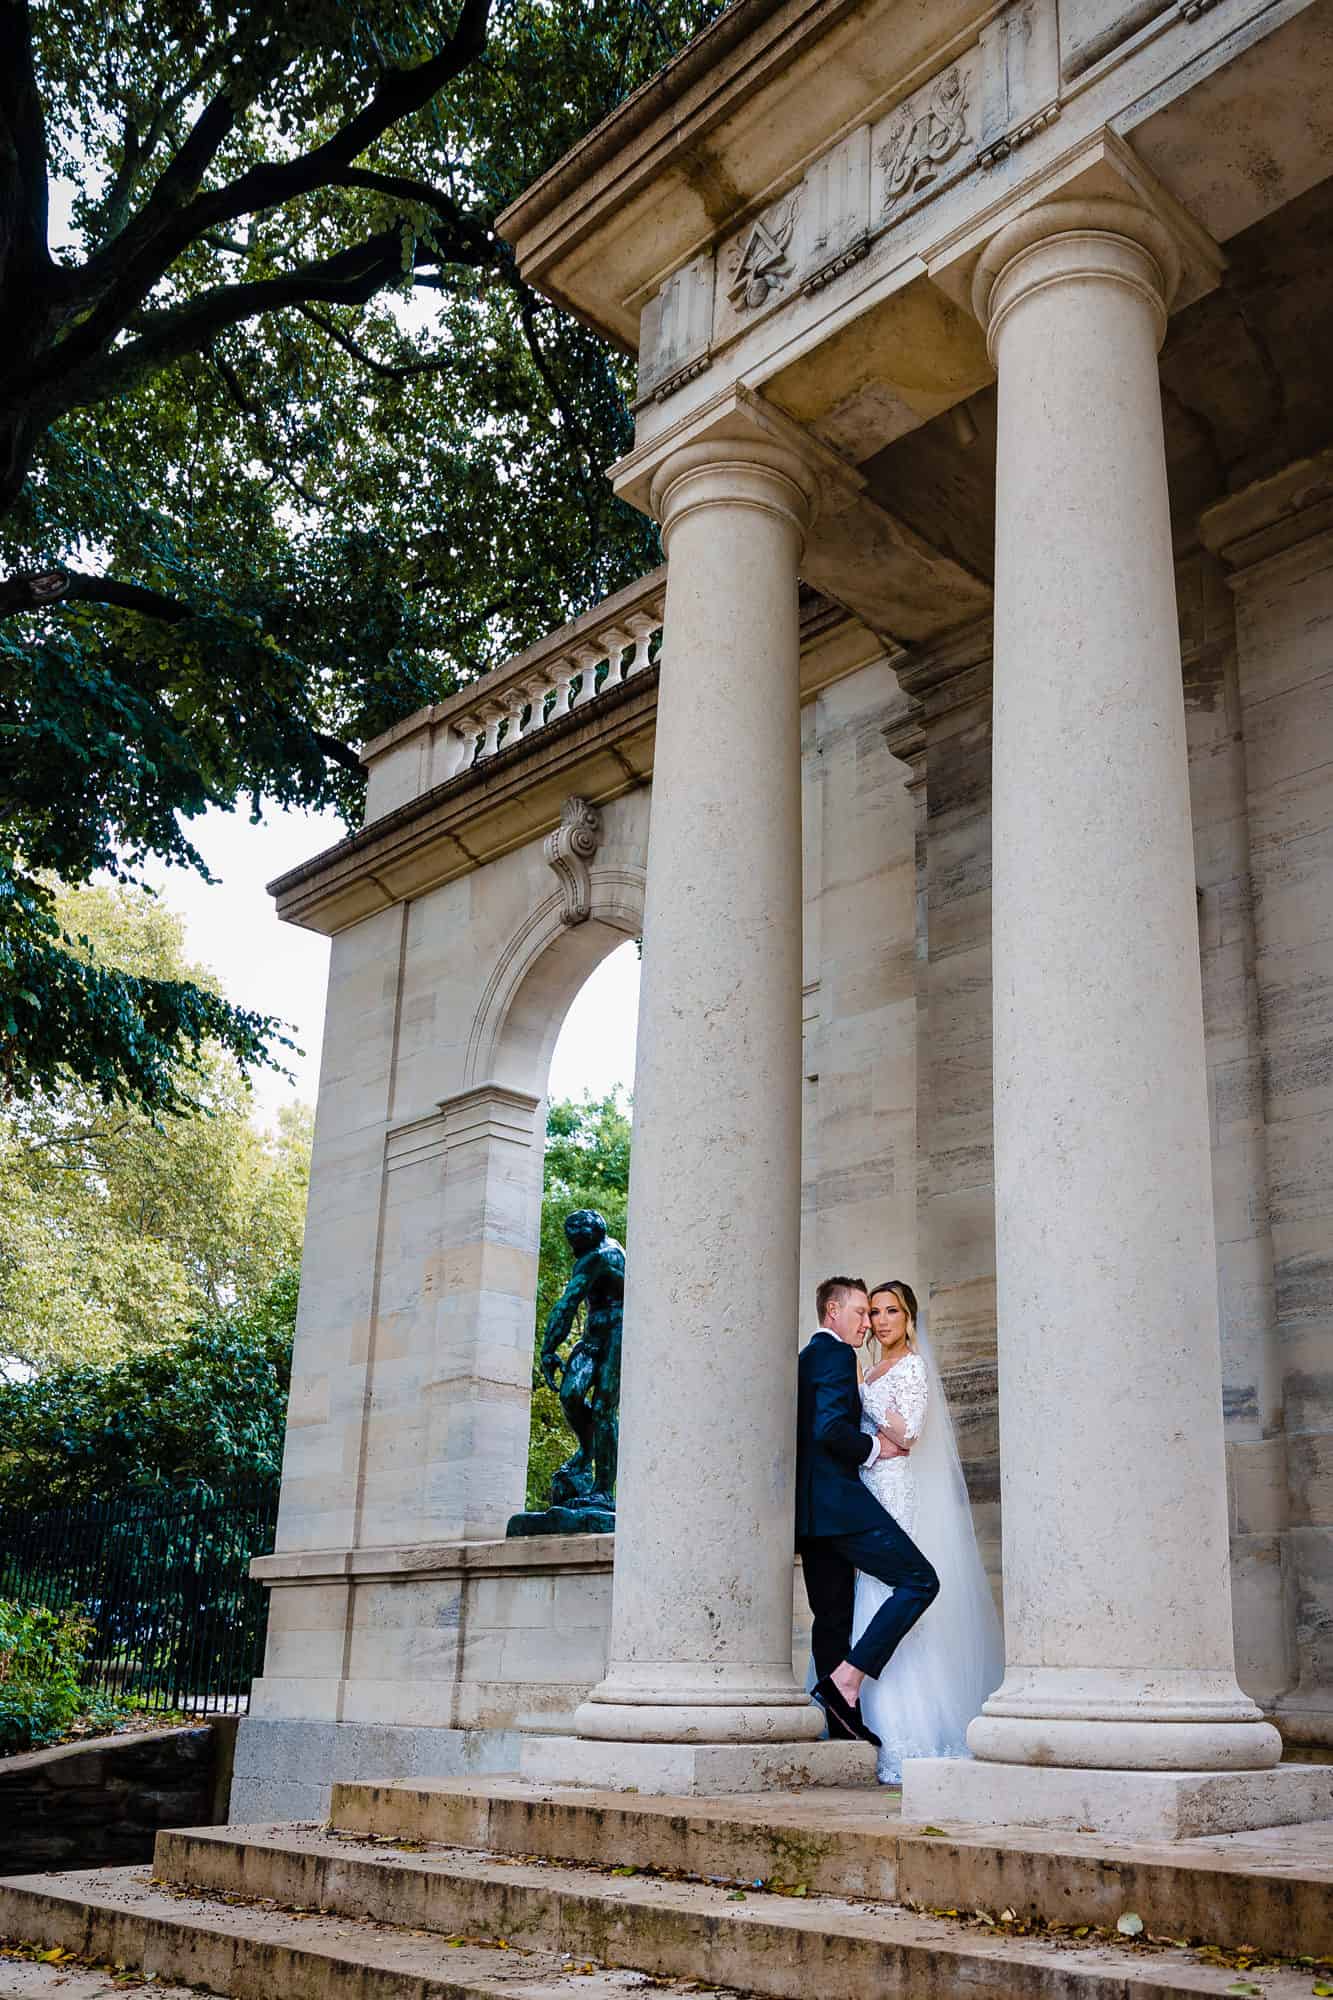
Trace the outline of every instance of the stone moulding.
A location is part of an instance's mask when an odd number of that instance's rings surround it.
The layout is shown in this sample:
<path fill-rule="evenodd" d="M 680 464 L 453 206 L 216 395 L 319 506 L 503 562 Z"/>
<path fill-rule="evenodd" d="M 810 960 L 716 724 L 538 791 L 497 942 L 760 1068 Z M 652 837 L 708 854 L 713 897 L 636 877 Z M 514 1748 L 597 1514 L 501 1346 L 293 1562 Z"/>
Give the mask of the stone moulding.
<path fill-rule="evenodd" d="M 812 296 L 832 282 L 845 271 L 866 257 L 870 248 L 870 236 L 867 232 L 809 275 L 802 284 L 802 291 L 807 296 Z"/>

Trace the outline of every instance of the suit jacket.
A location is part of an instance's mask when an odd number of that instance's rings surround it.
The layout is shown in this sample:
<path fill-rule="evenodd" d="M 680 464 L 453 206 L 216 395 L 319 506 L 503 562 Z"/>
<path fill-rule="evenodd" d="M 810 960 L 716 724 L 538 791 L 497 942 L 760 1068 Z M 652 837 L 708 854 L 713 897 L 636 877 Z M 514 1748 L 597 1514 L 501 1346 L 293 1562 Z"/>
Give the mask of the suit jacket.
<path fill-rule="evenodd" d="M 871 1454 L 874 1439 L 860 1429 L 861 1409 L 857 1369 L 852 1348 L 823 1329 L 811 1337 L 799 1356 L 796 1488 L 796 1539 L 845 1534 L 883 1525 L 884 1510 L 859 1478 L 859 1469 Z"/>

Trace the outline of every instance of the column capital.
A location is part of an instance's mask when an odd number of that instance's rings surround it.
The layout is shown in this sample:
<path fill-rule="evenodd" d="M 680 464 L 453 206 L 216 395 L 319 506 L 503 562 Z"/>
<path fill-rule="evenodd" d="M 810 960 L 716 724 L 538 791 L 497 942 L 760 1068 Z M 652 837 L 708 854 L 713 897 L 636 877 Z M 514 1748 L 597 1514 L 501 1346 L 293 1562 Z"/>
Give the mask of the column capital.
<path fill-rule="evenodd" d="M 722 437 L 685 443 L 665 457 L 653 475 L 650 490 L 651 509 L 661 528 L 664 548 L 668 549 L 672 531 L 686 515 L 704 507 L 752 507 L 787 518 L 795 527 L 802 547 L 819 502 L 818 482 L 803 456 L 786 444 L 760 437 Z"/>
<path fill-rule="evenodd" d="M 1008 223 L 989 241 L 976 266 L 971 287 L 972 309 L 985 330 L 992 362 L 999 328 L 1016 303 L 1036 290 L 1073 279 L 1098 279 L 1131 287 L 1148 301 L 1158 322 L 1158 344 L 1164 335 L 1168 311 L 1180 284 L 1183 257 L 1173 235 L 1161 219 L 1139 202 L 1098 196 L 1045 200 Z"/>
<path fill-rule="evenodd" d="M 694 499 L 705 504 L 742 504 L 765 488 L 769 496 L 761 504 L 791 512 L 803 537 L 818 513 L 839 513 L 863 493 L 865 477 L 779 409 L 742 384 L 735 384 L 668 432 L 638 445 L 610 471 L 617 496 L 658 520 L 666 528 L 679 511 L 681 478 L 690 475 Z"/>

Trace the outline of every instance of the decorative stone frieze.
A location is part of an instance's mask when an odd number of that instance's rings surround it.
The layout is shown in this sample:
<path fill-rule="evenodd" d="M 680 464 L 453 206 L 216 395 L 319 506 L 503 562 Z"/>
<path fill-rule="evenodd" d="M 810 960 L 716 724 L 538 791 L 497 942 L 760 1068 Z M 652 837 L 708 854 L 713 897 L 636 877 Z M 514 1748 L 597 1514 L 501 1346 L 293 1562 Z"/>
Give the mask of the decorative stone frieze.
<path fill-rule="evenodd" d="M 801 258 L 802 289 L 807 295 L 818 291 L 869 252 L 870 239 L 870 127 L 862 125 L 811 167 L 806 182 L 807 195 L 802 217 L 804 239 Z"/>
<path fill-rule="evenodd" d="M 661 401 L 709 366 L 716 268 L 711 250 L 674 273 L 645 307 L 641 318 L 638 387 L 639 402 Z"/>
<path fill-rule="evenodd" d="M 559 881 L 563 900 L 561 915 L 563 923 L 570 926 L 586 922 L 591 912 L 590 866 L 602 837 L 601 814 L 585 799 L 574 795 L 563 806 L 560 827 L 545 838 L 544 856 Z"/>
<path fill-rule="evenodd" d="M 990 168 L 1060 116 L 1058 26 L 1054 8 L 1042 0 L 1016 0 L 991 22 L 981 35 L 982 58 L 978 115 L 978 164 Z"/>
<path fill-rule="evenodd" d="M 727 295 L 738 314 L 758 310 L 768 303 L 770 296 L 784 290 L 794 268 L 791 247 L 801 204 L 800 187 L 748 225 L 730 251 L 728 258 L 729 280 Z"/>
<path fill-rule="evenodd" d="M 928 87 L 905 101 L 875 133 L 874 156 L 880 175 L 880 207 L 885 216 L 907 204 L 911 197 L 936 185 L 944 165 L 960 153 L 968 139 L 969 73 L 964 64 L 958 62 L 940 74 Z"/>

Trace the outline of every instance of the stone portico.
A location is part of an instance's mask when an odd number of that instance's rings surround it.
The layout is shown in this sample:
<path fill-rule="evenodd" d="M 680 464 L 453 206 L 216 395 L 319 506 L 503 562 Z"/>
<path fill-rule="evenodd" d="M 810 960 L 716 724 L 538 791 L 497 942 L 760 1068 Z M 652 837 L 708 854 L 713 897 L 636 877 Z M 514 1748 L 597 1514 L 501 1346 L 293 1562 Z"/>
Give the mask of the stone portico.
<path fill-rule="evenodd" d="M 971 1729 L 974 1762 L 908 1770 L 907 1817 L 1089 1826 L 1183 1831 L 1202 1791 L 1214 1830 L 1328 1811 L 1326 1776 L 1279 1754 L 1333 1751 L 1333 431 L 1325 361 L 1333 331 L 1333 3 L 1247 0 L 739 1 L 503 219 L 526 277 L 640 358 L 636 440 L 616 486 L 660 522 L 667 567 L 371 746 L 365 829 L 274 886 L 282 914 L 334 938 L 301 1313 L 266 1666 L 238 1752 L 237 1817 L 312 1810 L 335 1779 L 500 1770 L 675 1793 L 847 1776 L 847 1753 L 812 1742 L 790 1537 L 794 1360 L 815 1277 L 834 1266 L 916 1275 L 955 1406 L 980 1530 L 1006 1610 L 1007 1677 Z M 617 1546 L 498 1542 L 523 1492 L 546 1069 L 566 1007 L 600 957 L 644 935 Z"/>

